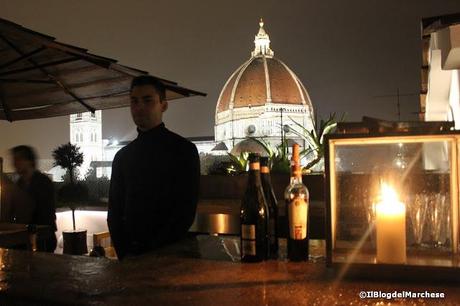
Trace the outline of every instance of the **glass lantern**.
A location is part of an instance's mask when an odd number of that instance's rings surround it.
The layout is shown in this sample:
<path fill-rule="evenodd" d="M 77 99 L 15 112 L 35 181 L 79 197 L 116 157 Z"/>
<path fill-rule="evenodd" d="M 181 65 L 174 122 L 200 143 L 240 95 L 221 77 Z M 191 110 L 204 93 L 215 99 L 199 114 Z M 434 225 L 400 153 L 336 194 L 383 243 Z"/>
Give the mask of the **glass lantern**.
<path fill-rule="evenodd" d="M 371 266 L 382 265 L 394 267 L 436 267 L 460 269 L 458 257 L 459 249 L 459 161 L 460 133 L 450 132 L 439 132 L 435 134 L 382 134 L 378 135 L 360 134 L 335 134 L 326 136 L 325 170 L 326 174 L 327 262 L 328 266 L 358 265 Z"/>

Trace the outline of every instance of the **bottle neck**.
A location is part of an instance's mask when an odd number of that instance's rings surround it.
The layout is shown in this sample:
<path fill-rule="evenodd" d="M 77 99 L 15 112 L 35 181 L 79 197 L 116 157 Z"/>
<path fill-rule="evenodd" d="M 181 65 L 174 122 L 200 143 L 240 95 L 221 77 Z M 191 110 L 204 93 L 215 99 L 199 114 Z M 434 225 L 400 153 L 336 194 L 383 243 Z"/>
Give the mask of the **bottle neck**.
<path fill-rule="evenodd" d="M 302 172 L 299 164 L 294 164 L 292 165 L 291 166 L 291 173 L 290 184 L 302 184 Z"/>
<path fill-rule="evenodd" d="M 302 183 L 302 171 L 300 163 L 300 158 L 299 145 L 294 143 L 293 147 L 293 151 L 291 161 L 291 184 L 297 184 Z"/>
<path fill-rule="evenodd" d="M 261 185 L 261 179 L 260 168 L 259 163 L 251 163 L 249 169 L 249 175 L 248 182 L 249 186 L 254 186 Z"/>
<path fill-rule="evenodd" d="M 260 176 L 261 174 L 261 179 L 263 184 L 270 184 L 271 186 L 271 180 L 269 167 L 265 165 L 261 165 Z"/>
<path fill-rule="evenodd" d="M 262 183 L 265 187 L 265 185 L 267 186 L 271 186 L 271 178 L 269 173 L 261 173 L 260 176 L 261 174 L 261 179 Z"/>
<path fill-rule="evenodd" d="M 260 186 L 261 184 L 261 176 L 259 171 L 255 170 L 251 170 L 250 172 L 249 170 L 249 177 L 248 182 L 249 186 Z"/>
<path fill-rule="evenodd" d="M 290 182 L 291 185 L 296 184 L 302 184 L 302 178 L 300 177 L 292 176 L 291 175 Z"/>

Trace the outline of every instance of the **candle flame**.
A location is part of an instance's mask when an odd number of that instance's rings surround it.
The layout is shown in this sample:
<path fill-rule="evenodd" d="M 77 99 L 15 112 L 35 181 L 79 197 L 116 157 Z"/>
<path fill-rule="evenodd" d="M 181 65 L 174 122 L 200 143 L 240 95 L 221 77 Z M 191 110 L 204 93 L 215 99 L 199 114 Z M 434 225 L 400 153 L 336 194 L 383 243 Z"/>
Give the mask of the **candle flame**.
<path fill-rule="evenodd" d="M 382 202 L 387 203 L 392 203 L 399 202 L 397 193 L 396 192 L 391 186 L 385 183 L 383 183 L 381 187 L 381 194 Z"/>
<path fill-rule="evenodd" d="M 395 215 L 405 213 L 405 205 L 399 201 L 397 193 L 394 188 L 389 185 L 385 183 L 382 183 L 380 196 L 381 202 L 376 204 L 377 214 L 380 210 L 380 213 Z"/>

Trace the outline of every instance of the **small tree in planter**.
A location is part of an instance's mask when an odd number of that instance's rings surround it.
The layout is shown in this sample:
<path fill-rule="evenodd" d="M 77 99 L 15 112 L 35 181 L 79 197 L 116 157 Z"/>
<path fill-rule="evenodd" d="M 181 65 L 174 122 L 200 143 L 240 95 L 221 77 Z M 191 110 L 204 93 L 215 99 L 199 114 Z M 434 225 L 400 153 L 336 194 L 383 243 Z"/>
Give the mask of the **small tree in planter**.
<path fill-rule="evenodd" d="M 54 159 L 54 166 L 59 166 L 68 171 L 69 176 L 70 184 L 74 184 L 76 180 L 75 175 L 75 171 L 78 167 L 82 165 L 83 161 L 83 154 L 80 150 L 78 146 L 74 145 L 69 142 L 60 146 L 53 151 L 52 155 Z"/>
<path fill-rule="evenodd" d="M 60 146 L 54 150 L 52 154 L 55 161 L 53 165 L 59 166 L 67 170 L 69 181 L 58 190 L 58 200 L 63 203 L 66 203 L 72 212 L 73 231 L 63 231 L 64 243 L 64 253 L 80 255 L 81 254 L 87 253 L 86 238 L 86 230 L 81 230 L 77 231 L 75 219 L 75 209 L 88 199 L 88 190 L 86 186 L 78 181 L 78 180 L 75 176 L 75 171 L 83 162 L 83 153 L 80 152 L 79 147 L 75 145 L 68 143 Z"/>
<path fill-rule="evenodd" d="M 63 185 L 58 191 L 58 200 L 63 203 L 70 208 L 72 212 L 72 216 L 73 230 L 76 231 L 75 212 L 76 209 L 88 200 L 88 189 L 86 185 L 82 183 L 78 182 L 79 183 L 71 183 Z"/>

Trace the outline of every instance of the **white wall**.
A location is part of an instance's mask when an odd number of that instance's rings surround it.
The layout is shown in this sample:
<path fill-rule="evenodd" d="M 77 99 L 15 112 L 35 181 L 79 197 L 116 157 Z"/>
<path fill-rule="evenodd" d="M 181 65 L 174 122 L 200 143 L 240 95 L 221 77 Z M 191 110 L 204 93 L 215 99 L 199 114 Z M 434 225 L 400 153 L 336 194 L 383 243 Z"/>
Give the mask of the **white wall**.
<path fill-rule="evenodd" d="M 454 120 L 456 129 L 460 129 L 460 116 L 459 73 L 459 69 L 443 69 L 442 64 L 442 54 L 448 52 L 447 48 L 452 45 L 450 41 L 445 41 L 452 38 L 450 35 L 439 35 L 443 33 L 435 33 L 431 35 L 429 55 L 429 66 L 430 66 L 428 82 L 428 91 L 426 101 L 426 106 L 425 121 L 435 121 Z M 451 61 L 455 60 L 452 56 L 456 55 L 451 53 Z M 458 38 L 460 41 L 460 34 Z M 444 33 L 446 31 L 440 31 Z"/>
<path fill-rule="evenodd" d="M 79 229 L 87 229 L 87 237 L 88 251 L 90 251 L 93 245 L 92 234 L 100 232 L 108 231 L 107 220 L 107 211 L 75 210 L 76 228 Z M 57 230 L 56 234 L 58 241 L 58 245 L 55 253 L 62 253 L 63 246 L 62 231 L 69 230 L 73 230 L 72 219 L 72 214 L 70 210 L 69 211 L 57 212 L 56 217 Z"/>
<path fill-rule="evenodd" d="M 70 115 L 70 142 L 78 146 L 84 155 L 84 159 L 83 163 L 79 168 L 80 179 L 81 177 L 82 179 L 89 169 L 91 161 L 99 161 L 103 159 L 102 146 L 102 122 L 101 111 L 95 111 L 95 117 L 92 117 L 90 112 L 81 113 L 81 119 L 78 119 L 77 114 Z M 80 138 L 82 135 L 83 139 Z"/>
<path fill-rule="evenodd" d="M 455 121 L 455 127 L 456 129 L 460 129 L 460 75 L 459 70 L 452 70 L 450 91 L 449 102 L 452 112 L 450 115 L 449 119 Z"/>

